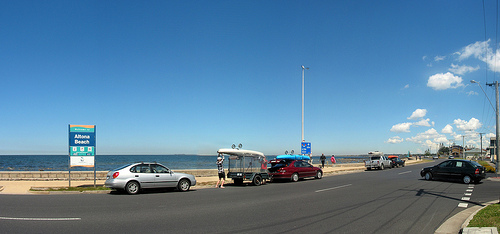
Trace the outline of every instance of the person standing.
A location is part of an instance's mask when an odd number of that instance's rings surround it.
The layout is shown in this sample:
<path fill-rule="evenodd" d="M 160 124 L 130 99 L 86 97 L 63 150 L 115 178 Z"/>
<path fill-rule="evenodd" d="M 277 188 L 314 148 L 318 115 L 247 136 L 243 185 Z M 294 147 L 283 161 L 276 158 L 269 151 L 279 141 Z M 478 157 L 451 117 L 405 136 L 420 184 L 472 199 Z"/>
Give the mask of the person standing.
<path fill-rule="evenodd" d="M 334 166 L 332 165 L 336 163 L 336 161 L 335 157 L 333 154 L 331 157 L 332 166 Z"/>
<path fill-rule="evenodd" d="M 218 188 L 220 182 L 220 188 L 226 188 L 222 185 L 224 185 L 225 179 L 225 174 L 223 166 L 224 157 L 223 154 L 219 154 L 218 158 L 216 163 L 218 168 L 218 173 L 219 179 L 216 185 L 216 188 Z"/>
<path fill-rule="evenodd" d="M 320 158 L 320 159 L 322 166 L 323 169 L 324 167 L 325 162 L 326 158 L 326 157 L 323 153 L 321 157 Z"/>

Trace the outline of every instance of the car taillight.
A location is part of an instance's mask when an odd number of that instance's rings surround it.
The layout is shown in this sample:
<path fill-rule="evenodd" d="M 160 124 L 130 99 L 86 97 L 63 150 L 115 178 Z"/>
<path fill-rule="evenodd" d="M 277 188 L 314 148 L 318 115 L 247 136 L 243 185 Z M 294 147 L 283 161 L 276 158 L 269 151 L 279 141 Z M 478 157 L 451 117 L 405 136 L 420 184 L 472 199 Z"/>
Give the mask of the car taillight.
<path fill-rule="evenodd" d="M 119 172 L 115 172 L 113 175 L 113 179 L 117 178 L 119 176 Z"/>
<path fill-rule="evenodd" d="M 475 171 L 475 174 L 480 174 L 480 169 L 478 167 Z"/>

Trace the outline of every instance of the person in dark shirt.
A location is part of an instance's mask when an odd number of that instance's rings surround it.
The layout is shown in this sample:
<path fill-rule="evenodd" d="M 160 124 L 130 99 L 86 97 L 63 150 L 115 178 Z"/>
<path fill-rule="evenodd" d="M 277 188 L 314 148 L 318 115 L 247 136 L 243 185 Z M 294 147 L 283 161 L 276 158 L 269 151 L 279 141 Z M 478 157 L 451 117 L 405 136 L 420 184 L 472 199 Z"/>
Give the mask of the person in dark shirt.
<path fill-rule="evenodd" d="M 326 157 L 323 153 L 321 157 L 320 158 L 320 159 L 322 166 L 323 169 L 324 167 L 325 162 L 326 158 Z"/>

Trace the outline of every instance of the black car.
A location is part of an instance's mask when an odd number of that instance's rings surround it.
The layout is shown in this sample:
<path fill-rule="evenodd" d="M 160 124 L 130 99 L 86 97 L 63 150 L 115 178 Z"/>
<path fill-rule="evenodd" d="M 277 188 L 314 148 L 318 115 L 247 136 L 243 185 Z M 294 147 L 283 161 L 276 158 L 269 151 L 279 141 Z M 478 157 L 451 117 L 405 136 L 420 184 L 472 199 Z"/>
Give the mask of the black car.
<path fill-rule="evenodd" d="M 392 168 L 401 166 L 404 167 L 405 165 L 405 161 L 404 161 L 399 158 L 390 158 L 391 162 L 391 167 L 394 167 Z"/>
<path fill-rule="evenodd" d="M 427 167 L 422 169 L 420 173 L 426 180 L 438 179 L 455 180 L 461 180 L 463 183 L 468 184 L 472 182 L 478 183 L 485 178 L 485 170 L 483 166 L 476 162 L 468 160 L 448 160 L 432 167 Z"/>

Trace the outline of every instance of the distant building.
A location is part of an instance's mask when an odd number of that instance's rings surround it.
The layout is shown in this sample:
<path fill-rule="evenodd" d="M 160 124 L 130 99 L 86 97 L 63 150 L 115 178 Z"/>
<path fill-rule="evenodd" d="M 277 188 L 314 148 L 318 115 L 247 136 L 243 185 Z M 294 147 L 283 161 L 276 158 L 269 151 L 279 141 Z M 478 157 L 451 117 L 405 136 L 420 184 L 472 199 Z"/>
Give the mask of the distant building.
<path fill-rule="evenodd" d="M 458 145 L 452 145 L 450 148 L 451 152 L 451 156 L 452 155 L 455 157 L 461 157 L 463 154 L 463 147 Z"/>
<path fill-rule="evenodd" d="M 497 158 L 495 149 L 496 147 L 496 137 L 491 137 L 490 139 L 490 143 L 489 148 L 488 146 L 490 156 L 492 161 L 496 161 L 496 157 Z"/>

